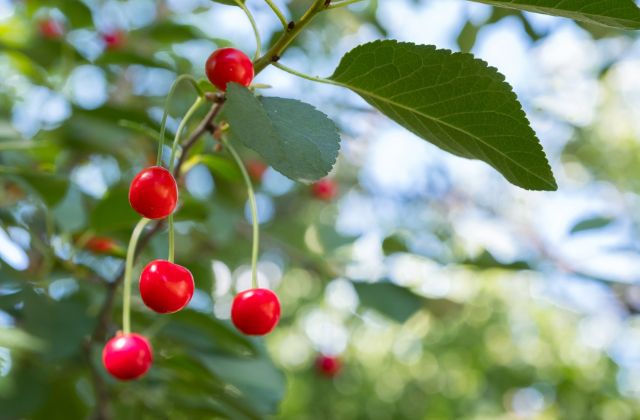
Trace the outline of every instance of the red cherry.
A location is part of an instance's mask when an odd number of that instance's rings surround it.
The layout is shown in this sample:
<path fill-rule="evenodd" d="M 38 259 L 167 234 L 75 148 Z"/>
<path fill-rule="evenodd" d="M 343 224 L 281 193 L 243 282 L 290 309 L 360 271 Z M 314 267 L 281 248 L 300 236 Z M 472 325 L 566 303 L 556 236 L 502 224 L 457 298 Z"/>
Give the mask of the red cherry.
<path fill-rule="evenodd" d="M 107 342 L 103 350 L 102 357 L 104 367 L 114 377 L 121 380 L 130 380 L 139 378 L 149 370 L 153 360 L 152 348 L 148 340 L 143 336 L 135 333 L 125 334 L 121 332 Z"/>
<path fill-rule="evenodd" d="M 249 174 L 252 179 L 256 182 L 261 182 L 264 175 L 268 167 L 265 163 L 259 160 L 251 160 L 246 163 L 246 167 Z"/>
<path fill-rule="evenodd" d="M 225 91 L 228 83 L 233 82 L 240 84 L 244 86 L 249 86 L 253 79 L 254 75 L 254 71 L 253 64 L 248 56 L 239 50 L 232 48 L 224 48 L 214 51 L 206 61 L 205 71 L 208 78 L 220 91 Z"/>
<path fill-rule="evenodd" d="M 64 33 L 64 29 L 61 22 L 50 18 L 51 19 L 46 19 L 39 22 L 39 29 L 40 33 L 44 38 L 49 39 L 57 39 L 61 37 Z"/>
<path fill-rule="evenodd" d="M 143 216 L 149 219 L 161 219 L 166 217 L 172 213 L 176 206 L 178 195 L 178 191 L 176 181 L 169 171 L 162 167 L 154 166 L 145 169 L 136 175 L 131 183 L 129 193 L 129 201 L 133 209 Z"/>
<path fill-rule="evenodd" d="M 87 249 L 96 253 L 108 253 L 117 248 L 117 244 L 113 239 L 106 237 L 98 236 L 94 236 L 87 241 L 85 245 Z"/>
<path fill-rule="evenodd" d="M 271 290 L 260 288 L 246 290 L 237 294 L 233 301 L 231 311 L 231 318 L 233 323 L 237 329 L 247 335 L 265 335 L 272 331 L 278 323 L 280 316 L 280 304 L 277 295 Z"/>
<path fill-rule="evenodd" d="M 119 49 L 124 45 L 125 41 L 125 33 L 120 30 L 113 30 L 115 31 L 106 32 L 102 34 L 102 38 L 105 44 L 108 49 Z"/>
<path fill-rule="evenodd" d="M 316 359 L 316 363 L 315 365 L 317 370 L 321 375 L 332 378 L 338 375 L 342 368 L 342 363 L 339 358 L 334 356 L 321 355 Z"/>
<path fill-rule="evenodd" d="M 338 187 L 337 183 L 333 179 L 325 178 L 318 181 L 311 186 L 311 190 L 313 195 L 318 199 L 326 201 L 330 201 L 335 198 L 338 192 Z"/>
<path fill-rule="evenodd" d="M 193 277 L 190 271 L 184 267 L 165 260 L 154 260 L 147 265 L 143 270 L 140 277 L 139 288 L 142 299 L 149 308 L 159 313 L 171 313 L 179 311 L 187 305 L 193 296 L 194 290 L 194 282 Z"/>

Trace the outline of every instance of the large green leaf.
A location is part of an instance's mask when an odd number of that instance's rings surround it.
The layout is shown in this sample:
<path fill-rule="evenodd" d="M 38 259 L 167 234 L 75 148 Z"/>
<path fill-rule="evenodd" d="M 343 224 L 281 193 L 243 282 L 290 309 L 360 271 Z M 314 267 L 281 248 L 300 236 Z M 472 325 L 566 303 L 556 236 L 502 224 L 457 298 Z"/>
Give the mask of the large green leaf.
<path fill-rule="evenodd" d="M 635 5 L 633 0 L 473 0 L 496 6 L 505 7 L 571 18 L 583 22 L 625 29 L 640 29 L 640 9 Z"/>
<path fill-rule="evenodd" d="M 335 125 L 327 116 L 310 105 L 296 100 L 272 97 L 258 99 L 247 89 L 237 84 L 229 84 L 227 91 L 228 97 L 224 113 L 225 117 L 229 123 L 231 136 L 257 152 L 266 160 L 268 164 L 286 176 L 294 180 L 305 181 L 317 180 L 328 174 L 335 162 L 338 154 L 340 138 Z"/>
<path fill-rule="evenodd" d="M 532 190 L 555 190 L 557 186 L 545 155 L 513 91 L 498 71 L 470 54 L 454 53 L 431 46 L 393 41 L 378 41 L 359 46 L 345 55 L 331 78 L 335 83 L 351 89 L 390 118 L 419 136 L 458 156 L 483 160 L 498 170 L 513 184 Z"/>

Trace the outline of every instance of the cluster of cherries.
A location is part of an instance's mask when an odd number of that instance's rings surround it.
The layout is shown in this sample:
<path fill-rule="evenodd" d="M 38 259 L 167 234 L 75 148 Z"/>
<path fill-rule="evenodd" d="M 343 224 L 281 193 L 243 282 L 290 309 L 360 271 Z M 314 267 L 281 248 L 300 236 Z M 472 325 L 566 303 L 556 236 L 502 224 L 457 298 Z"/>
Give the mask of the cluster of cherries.
<path fill-rule="evenodd" d="M 194 292 L 194 278 L 187 268 L 166 260 L 154 260 L 145 266 L 140 276 L 139 287 L 141 297 L 146 306 L 158 313 L 167 314 L 176 312 L 184 308 L 190 301 Z M 147 219 L 162 219 L 171 215 L 175 210 L 178 200 L 178 187 L 174 177 L 165 167 L 153 166 L 144 169 L 134 177 L 129 189 L 129 201 L 133 209 Z M 139 378 L 147 372 L 153 361 L 152 349 L 148 339 L 139 334 L 119 332 L 116 336 L 107 342 L 103 350 L 103 363 L 107 371 L 118 380 L 129 380 Z M 247 335 L 265 335 L 274 329 L 280 318 L 280 304 L 276 294 L 267 289 L 253 288 L 241 292 L 234 298 L 231 310 L 231 319 L 237 329 Z M 229 82 L 235 82 L 248 87 L 254 76 L 253 64 L 247 56 L 236 49 L 226 48 L 215 51 L 206 62 L 206 73 L 210 81 L 223 92 Z"/>

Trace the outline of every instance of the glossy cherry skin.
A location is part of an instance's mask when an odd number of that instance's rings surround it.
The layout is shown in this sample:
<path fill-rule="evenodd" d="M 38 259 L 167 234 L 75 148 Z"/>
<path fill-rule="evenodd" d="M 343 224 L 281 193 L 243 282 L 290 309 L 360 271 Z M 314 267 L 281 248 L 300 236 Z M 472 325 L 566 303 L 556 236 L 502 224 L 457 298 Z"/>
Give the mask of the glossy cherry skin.
<path fill-rule="evenodd" d="M 316 360 L 316 369 L 321 375 L 332 378 L 338 375 L 341 370 L 342 366 L 342 362 L 338 357 L 325 355 L 320 355 Z"/>
<path fill-rule="evenodd" d="M 246 86 L 250 85 L 254 76 L 254 68 L 251 60 L 245 53 L 233 48 L 223 48 L 214 51 L 206 61 L 205 71 L 208 78 L 220 91 L 225 91 L 228 83 L 233 82 Z"/>
<path fill-rule="evenodd" d="M 51 19 L 46 19 L 39 22 L 39 29 L 40 33 L 44 38 L 49 39 L 58 39 L 63 35 L 64 31 L 63 25 L 59 21 L 49 18 Z"/>
<path fill-rule="evenodd" d="M 142 299 L 147 307 L 158 313 L 171 313 L 176 312 L 182 309 L 188 304 L 192 297 L 194 292 L 194 280 L 190 271 L 184 267 L 165 260 L 154 260 L 147 265 L 143 270 L 140 277 L 139 288 Z"/>
<path fill-rule="evenodd" d="M 131 183 L 129 193 L 129 201 L 133 209 L 144 217 L 150 219 L 161 219 L 170 215 L 175 209 L 178 198 L 178 190 L 176 182 L 174 178 L 169 171 L 162 167 L 154 166 L 143 170 L 136 175 Z"/>
<path fill-rule="evenodd" d="M 338 192 L 338 187 L 337 183 L 333 180 L 328 178 L 324 178 L 311 185 L 311 189 L 313 196 L 321 200 L 326 201 L 331 201 L 337 196 Z"/>
<path fill-rule="evenodd" d="M 247 335 L 253 335 L 258 336 L 267 334 L 273 330 L 279 321 L 280 315 L 280 303 L 276 294 L 270 290 L 261 288 L 247 289 L 237 294 L 233 301 L 231 311 L 231 318 L 233 323 L 239 331 Z"/>
<path fill-rule="evenodd" d="M 153 361 L 152 349 L 148 340 L 143 336 L 135 333 L 125 334 L 121 332 L 107 342 L 103 350 L 102 357 L 104 367 L 112 376 L 120 380 L 130 380 L 137 379 L 144 375 L 149 369 Z"/>

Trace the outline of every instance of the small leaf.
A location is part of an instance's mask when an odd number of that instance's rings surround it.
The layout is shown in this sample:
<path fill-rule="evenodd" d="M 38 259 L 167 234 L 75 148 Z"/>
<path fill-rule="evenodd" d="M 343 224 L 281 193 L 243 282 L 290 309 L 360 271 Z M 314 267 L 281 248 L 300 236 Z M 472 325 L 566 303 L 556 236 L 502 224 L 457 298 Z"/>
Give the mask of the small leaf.
<path fill-rule="evenodd" d="M 583 22 L 625 29 L 640 29 L 640 9 L 635 5 L 633 0 L 511 0 L 473 0 L 475 1 L 497 6 L 571 18 Z"/>
<path fill-rule="evenodd" d="M 335 125 L 327 116 L 310 105 L 296 100 L 270 97 L 258 99 L 247 89 L 232 82 L 227 89 L 227 101 L 224 114 L 230 125 L 230 133 L 233 138 L 239 140 L 262 156 L 269 165 L 291 179 L 299 181 L 314 181 L 326 176 L 334 165 L 338 154 L 340 138 Z"/>
<path fill-rule="evenodd" d="M 532 268 L 528 262 L 518 260 L 510 262 L 502 262 L 498 260 L 489 251 L 485 250 L 475 258 L 460 262 L 461 264 L 474 266 L 475 268 L 482 269 L 493 269 L 516 270 L 527 270 Z"/>
<path fill-rule="evenodd" d="M 392 319 L 400 323 L 404 323 L 416 312 L 422 308 L 426 300 L 403 287 L 387 282 L 381 282 L 377 283 L 354 283 L 355 288 L 359 296 L 361 304 L 374 309 Z"/>
<path fill-rule="evenodd" d="M 362 45 L 347 53 L 330 79 L 339 84 L 354 91 L 387 116 L 417 135 L 458 156 L 483 160 L 498 170 L 512 183 L 526 189 L 537 190 L 555 190 L 557 186 L 545 155 L 512 89 L 497 70 L 469 54 L 455 53 L 430 46 L 392 41 L 379 41 Z"/>
<path fill-rule="evenodd" d="M 404 253 L 409 252 L 407 245 L 404 239 L 398 234 L 394 234 L 386 237 L 382 243 L 382 248 L 385 255 L 390 255 L 396 253 Z"/>
<path fill-rule="evenodd" d="M 614 222 L 614 218 L 603 216 L 598 216 L 594 217 L 591 217 L 580 221 L 573 226 L 570 231 L 570 234 L 574 234 L 590 230 L 593 230 L 603 228 L 609 225 Z"/>

